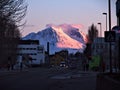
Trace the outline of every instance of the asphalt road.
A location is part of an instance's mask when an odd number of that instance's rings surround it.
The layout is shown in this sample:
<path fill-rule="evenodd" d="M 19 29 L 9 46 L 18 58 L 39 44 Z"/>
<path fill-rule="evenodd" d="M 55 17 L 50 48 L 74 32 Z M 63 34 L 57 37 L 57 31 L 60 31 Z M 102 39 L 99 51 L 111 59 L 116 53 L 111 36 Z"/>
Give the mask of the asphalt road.
<path fill-rule="evenodd" d="M 14 72 L 10 74 L 9 75 L 9 71 L 6 75 L 0 76 L 0 90 L 95 90 L 96 86 L 96 73 L 92 72 L 84 72 L 73 70 L 67 70 L 63 69 L 57 70 L 53 68 L 54 69 L 42 68 L 33 68 L 35 69 L 30 69 L 26 71 L 20 71 Z"/>

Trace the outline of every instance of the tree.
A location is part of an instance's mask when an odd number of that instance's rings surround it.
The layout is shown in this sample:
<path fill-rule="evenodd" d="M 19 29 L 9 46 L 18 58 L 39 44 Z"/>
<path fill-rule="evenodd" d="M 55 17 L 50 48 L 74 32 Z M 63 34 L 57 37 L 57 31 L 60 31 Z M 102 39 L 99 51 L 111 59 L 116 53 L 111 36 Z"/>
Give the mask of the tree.
<path fill-rule="evenodd" d="M 93 24 L 89 27 L 88 32 L 88 37 L 89 41 L 86 45 L 86 49 L 84 51 L 85 57 L 86 55 L 87 59 L 91 58 L 91 51 L 92 53 L 91 47 L 94 40 L 94 38 L 98 37 L 98 31 L 95 25 Z"/>
<path fill-rule="evenodd" d="M 10 57 L 12 58 L 10 62 L 13 64 L 15 61 L 17 53 L 17 48 L 19 41 L 19 40 L 21 36 L 19 29 L 20 24 L 21 20 L 25 17 L 27 8 L 27 6 L 24 1 L 25 0 L 0 0 L 0 64 L 6 64 L 8 62 L 8 58 Z"/>
<path fill-rule="evenodd" d="M 89 42 L 92 43 L 94 39 L 94 38 L 98 37 L 98 31 L 95 25 L 93 24 L 89 27 L 88 32 L 88 34 Z"/>
<path fill-rule="evenodd" d="M 13 22 L 19 22 L 23 19 L 26 14 L 27 6 L 28 5 L 24 4 L 24 0 L 0 0 L 0 14 L 1 18 L 4 18 L 10 21 L 6 21 L 8 22 L 13 21 L 11 22 L 15 21 Z"/>

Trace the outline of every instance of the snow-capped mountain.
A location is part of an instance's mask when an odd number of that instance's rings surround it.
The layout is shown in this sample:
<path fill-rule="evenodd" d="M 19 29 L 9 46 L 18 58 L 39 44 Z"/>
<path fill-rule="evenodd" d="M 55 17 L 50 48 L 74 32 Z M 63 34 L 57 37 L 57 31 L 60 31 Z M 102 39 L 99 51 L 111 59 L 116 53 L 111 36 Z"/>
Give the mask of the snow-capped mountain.
<path fill-rule="evenodd" d="M 80 27 L 81 29 L 80 25 L 71 25 L 67 24 L 57 25 L 48 24 L 47 26 L 46 24 L 46 29 L 43 30 L 36 33 L 31 33 L 24 37 L 23 36 L 23 40 L 29 40 L 27 39 L 35 40 L 39 40 L 41 45 L 44 45 L 46 50 L 47 50 L 47 42 L 51 43 L 50 44 L 50 54 L 52 54 L 56 52 L 61 50 L 66 49 L 70 52 L 68 53 L 74 53 L 78 51 L 83 52 L 84 48 L 85 49 L 87 40 L 86 35 L 80 31 Z"/>

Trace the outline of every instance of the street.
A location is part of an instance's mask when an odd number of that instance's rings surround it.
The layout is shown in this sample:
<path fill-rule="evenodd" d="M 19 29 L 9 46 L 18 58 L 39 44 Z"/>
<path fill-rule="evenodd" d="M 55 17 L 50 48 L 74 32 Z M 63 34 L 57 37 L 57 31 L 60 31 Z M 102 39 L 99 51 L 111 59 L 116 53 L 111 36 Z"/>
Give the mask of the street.
<path fill-rule="evenodd" d="M 69 70 L 63 69 L 57 70 L 53 68 L 52 69 L 44 68 L 33 68 L 25 71 L 21 71 L 13 72 L 12 74 L 8 75 L 0 76 L 0 90 L 95 90 L 96 86 L 96 74 L 98 73 L 92 72 L 86 72 L 75 70 Z"/>

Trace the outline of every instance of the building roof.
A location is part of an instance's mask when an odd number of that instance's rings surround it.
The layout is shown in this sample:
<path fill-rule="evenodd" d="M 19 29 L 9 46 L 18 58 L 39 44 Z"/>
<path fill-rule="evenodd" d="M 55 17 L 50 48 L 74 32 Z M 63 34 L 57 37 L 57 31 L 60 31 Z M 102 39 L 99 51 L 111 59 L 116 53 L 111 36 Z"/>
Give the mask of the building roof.
<path fill-rule="evenodd" d="M 20 44 L 28 45 L 31 44 L 39 45 L 39 40 L 20 40 L 19 43 Z"/>

